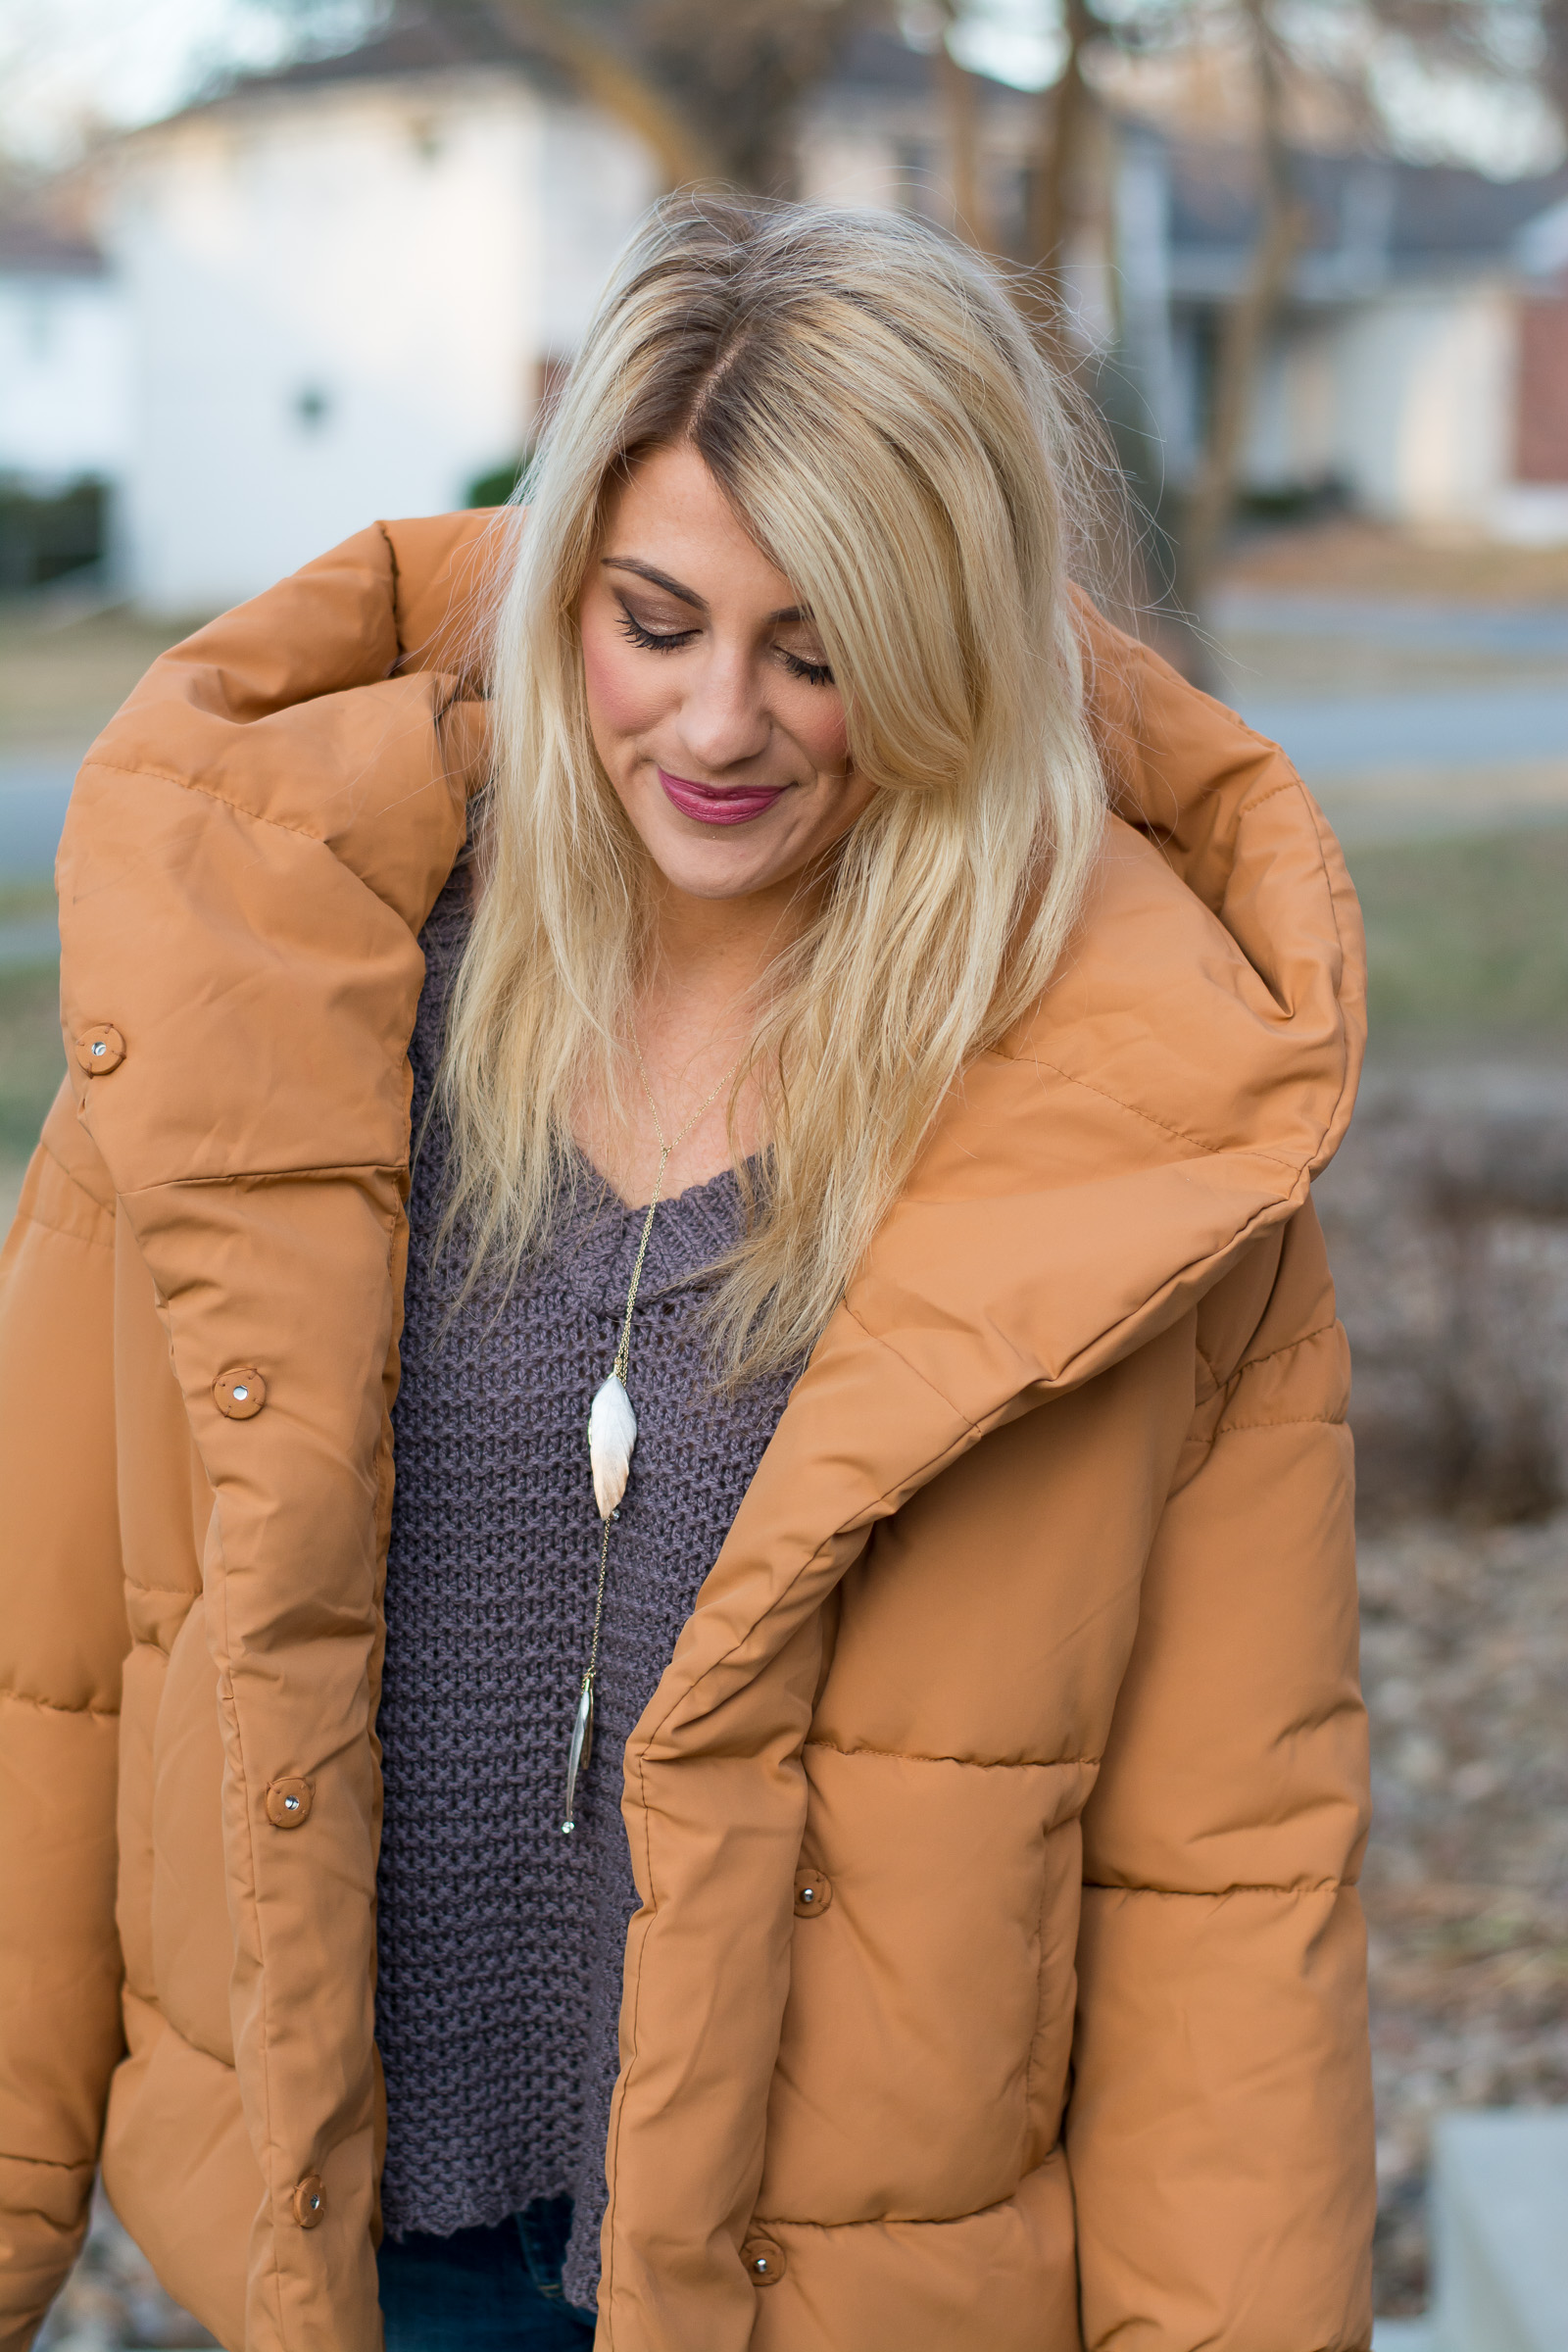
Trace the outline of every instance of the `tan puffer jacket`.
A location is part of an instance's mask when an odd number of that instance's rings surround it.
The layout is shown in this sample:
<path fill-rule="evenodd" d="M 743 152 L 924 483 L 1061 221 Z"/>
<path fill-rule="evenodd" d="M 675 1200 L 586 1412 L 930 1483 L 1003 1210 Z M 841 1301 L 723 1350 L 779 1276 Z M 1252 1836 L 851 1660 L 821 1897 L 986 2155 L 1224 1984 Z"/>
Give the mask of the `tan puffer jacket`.
<path fill-rule="evenodd" d="M 1332 838 L 1279 753 L 1086 613 L 1097 653 L 1096 714 L 1118 800 L 1081 941 L 1031 1019 L 974 1066 L 803 1377 L 626 1756 L 624 1811 L 643 1903 L 629 1936 L 598 2345 L 630 2352 L 1348 2352 L 1369 2341 L 1370 2108 L 1356 1868 L 1366 1822 L 1343 1341 L 1308 1190 L 1348 1120 L 1361 1035 L 1357 910 Z M 442 632 L 486 559 L 476 517 L 374 528 L 165 657 L 92 750 L 59 858 L 70 1083 L 50 1116 L 4 1259 L 0 1365 L 4 1565 L 0 1713 L 0 2347 L 24 2347 L 78 2244 L 93 2169 L 162 2278 L 233 2352 L 369 2352 L 379 2341 L 373 2250 L 379 2102 L 372 2037 L 378 1688 L 420 927 L 464 837 L 466 793 L 482 774 L 482 714 Z"/>

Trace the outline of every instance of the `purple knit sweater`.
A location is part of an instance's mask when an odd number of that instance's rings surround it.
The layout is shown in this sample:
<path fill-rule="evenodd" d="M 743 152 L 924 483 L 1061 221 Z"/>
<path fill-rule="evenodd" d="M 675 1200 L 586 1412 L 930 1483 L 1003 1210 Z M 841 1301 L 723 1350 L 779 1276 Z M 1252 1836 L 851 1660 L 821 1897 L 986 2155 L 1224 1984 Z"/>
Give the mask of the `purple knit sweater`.
<path fill-rule="evenodd" d="M 628 1384 L 640 1425 L 629 1488 L 612 1538 L 597 1700 L 596 1747 L 569 1839 L 559 1831 L 565 1754 L 591 1630 L 599 1536 L 586 1443 L 587 1405 L 613 1359 L 643 1212 L 624 1209 L 587 1170 L 556 1240 L 505 1300 L 477 1298 L 442 1333 L 466 1261 L 463 1245 L 431 1263 L 446 1173 L 446 1132 L 432 1121 L 415 1166 L 402 1383 L 394 1413 L 396 1486 L 386 1591 L 387 1646 L 379 1719 L 386 1802 L 378 1880 L 377 2038 L 387 2082 L 388 2140 L 382 2195 L 389 2230 L 444 2232 L 500 2220 L 538 2197 L 569 2193 L 576 2203 L 564 2282 L 568 2300 L 589 2306 L 597 2285 L 609 2104 L 617 2065 L 617 2017 L 625 1930 L 636 1903 L 619 1805 L 622 1745 L 653 1690 L 783 1408 L 794 1375 L 760 1381 L 734 1398 L 712 1395 L 701 1318 L 706 1273 L 739 1233 L 740 1196 L 729 1172 L 660 1204 L 639 1293 Z M 467 930 L 465 868 L 459 866 L 421 935 L 428 965 L 413 1042 L 414 1132 L 419 1136 L 439 1056 L 447 990 Z"/>

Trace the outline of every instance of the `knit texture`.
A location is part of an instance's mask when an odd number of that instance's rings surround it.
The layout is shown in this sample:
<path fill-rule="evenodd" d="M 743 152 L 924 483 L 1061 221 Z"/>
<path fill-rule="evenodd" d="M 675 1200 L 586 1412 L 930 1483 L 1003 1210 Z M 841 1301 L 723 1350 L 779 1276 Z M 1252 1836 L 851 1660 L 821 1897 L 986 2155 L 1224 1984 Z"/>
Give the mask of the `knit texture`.
<path fill-rule="evenodd" d="M 463 1243 L 432 1264 L 446 1178 L 447 1133 L 433 1119 L 415 1161 L 401 1386 L 394 1412 L 396 1485 L 386 1590 L 387 1639 L 378 1729 L 383 1750 L 384 1819 L 378 1877 L 377 2037 L 386 2079 L 388 2140 L 381 2197 L 388 2229 L 441 2233 L 497 2222 L 539 2197 L 569 2194 L 575 2205 L 564 2285 L 572 2303 L 594 2302 L 625 1934 L 636 1901 L 619 1803 L 623 1745 L 654 1690 L 782 1410 L 794 1373 L 715 1397 L 701 1318 L 706 1272 L 739 1235 L 742 1204 L 730 1172 L 659 1204 L 635 1312 L 628 1385 L 640 1426 L 627 1494 L 612 1529 L 597 1694 L 596 1745 L 569 1839 L 560 1830 L 566 1751 L 591 1634 L 599 1534 L 585 1435 L 589 1400 L 613 1359 L 644 1211 L 625 1209 L 584 1164 L 574 1200 L 552 1244 L 505 1300 L 478 1298 L 442 1330 L 467 1259 Z M 416 1138 L 431 1101 L 448 989 L 468 927 L 465 866 L 458 867 L 425 926 L 426 978 L 411 1051 Z"/>

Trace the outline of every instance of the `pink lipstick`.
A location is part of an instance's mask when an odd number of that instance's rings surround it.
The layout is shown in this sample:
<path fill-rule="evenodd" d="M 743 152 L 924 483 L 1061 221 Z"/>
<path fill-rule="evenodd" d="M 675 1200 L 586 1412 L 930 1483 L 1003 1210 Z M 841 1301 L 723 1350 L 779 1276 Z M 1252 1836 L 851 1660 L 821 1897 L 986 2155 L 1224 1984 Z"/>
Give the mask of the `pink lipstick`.
<path fill-rule="evenodd" d="M 659 767 L 659 779 L 667 798 L 681 813 L 700 822 L 715 825 L 736 825 L 750 821 L 768 810 L 789 787 L 717 787 L 705 785 L 672 775 Z"/>

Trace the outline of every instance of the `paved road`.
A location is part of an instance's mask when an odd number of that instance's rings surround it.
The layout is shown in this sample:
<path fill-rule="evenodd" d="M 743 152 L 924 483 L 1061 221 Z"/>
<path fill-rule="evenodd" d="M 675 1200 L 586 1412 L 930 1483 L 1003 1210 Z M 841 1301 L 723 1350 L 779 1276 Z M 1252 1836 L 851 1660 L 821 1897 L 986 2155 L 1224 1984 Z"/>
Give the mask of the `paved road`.
<path fill-rule="evenodd" d="M 1348 638 L 1386 647 L 1538 657 L 1568 653 L 1568 606 L 1461 606 L 1350 598 L 1318 594 L 1254 591 L 1239 588 L 1225 591 L 1215 601 L 1211 620 L 1222 635 L 1231 631 L 1290 637 Z"/>
<path fill-rule="evenodd" d="M 1238 707 L 1250 723 L 1284 746 L 1308 782 L 1379 768 L 1476 767 L 1494 762 L 1568 760 L 1568 686 L 1533 682 L 1307 699 L 1243 696 Z"/>
<path fill-rule="evenodd" d="M 49 880 L 76 763 L 71 757 L 38 757 L 23 755 L 0 757 L 0 881 Z"/>

